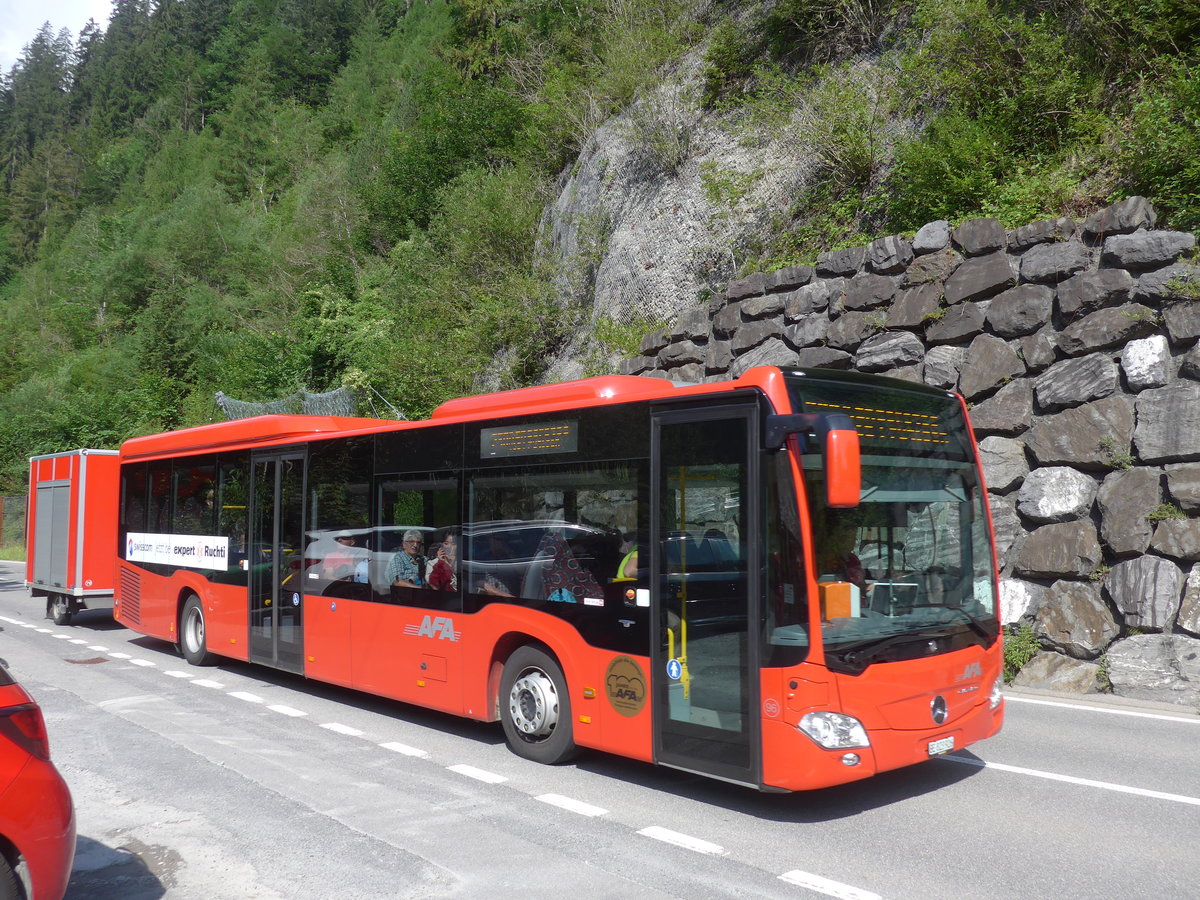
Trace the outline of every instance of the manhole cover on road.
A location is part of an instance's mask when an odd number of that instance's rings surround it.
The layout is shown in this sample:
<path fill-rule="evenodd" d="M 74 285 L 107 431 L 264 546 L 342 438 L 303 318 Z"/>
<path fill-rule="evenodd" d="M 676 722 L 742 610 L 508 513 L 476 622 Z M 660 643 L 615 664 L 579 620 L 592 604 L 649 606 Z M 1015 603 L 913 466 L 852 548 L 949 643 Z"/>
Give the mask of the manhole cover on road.
<path fill-rule="evenodd" d="M 66 659 L 67 662 L 72 664 L 89 665 L 108 662 L 108 659 L 104 657 L 94 657 L 96 658 L 84 659 Z"/>

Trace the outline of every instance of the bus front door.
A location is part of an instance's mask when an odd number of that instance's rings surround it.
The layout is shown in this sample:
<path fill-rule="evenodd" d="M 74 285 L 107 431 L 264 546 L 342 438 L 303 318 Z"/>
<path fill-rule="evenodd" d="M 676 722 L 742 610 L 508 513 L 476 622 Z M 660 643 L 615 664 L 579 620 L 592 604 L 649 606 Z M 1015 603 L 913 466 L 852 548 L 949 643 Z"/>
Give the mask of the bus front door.
<path fill-rule="evenodd" d="M 760 725 L 754 713 L 758 707 L 758 653 L 752 623 L 757 622 L 762 568 L 755 548 L 760 547 L 755 459 L 758 417 L 756 407 L 743 405 L 655 414 L 652 435 L 652 483 L 651 600 L 657 629 L 653 657 L 655 759 L 661 764 L 757 787 L 760 770 Z"/>
<path fill-rule="evenodd" d="M 256 454 L 253 459 L 249 592 L 250 616 L 249 654 L 252 661 L 299 673 L 303 671 L 303 611 L 302 570 L 305 457 L 299 454 Z"/>

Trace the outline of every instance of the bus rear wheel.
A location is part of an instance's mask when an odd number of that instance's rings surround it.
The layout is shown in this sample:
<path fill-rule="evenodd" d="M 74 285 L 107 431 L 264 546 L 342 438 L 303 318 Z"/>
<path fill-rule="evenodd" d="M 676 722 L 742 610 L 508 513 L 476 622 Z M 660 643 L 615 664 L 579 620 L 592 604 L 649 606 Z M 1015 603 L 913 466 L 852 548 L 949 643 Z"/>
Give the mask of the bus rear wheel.
<path fill-rule="evenodd" d="M 506 662 L 501 681 L 500 716 L 508 744 L 517 755 L 536 762 L 553 765 L 568 761 L 577 754 L 577 747 L 573 739 L 571 709 L 565 678 L 559 665 L 549 654 L 535 647 L 525 646 L 515 651 Z"/>
<path fill-rule="evenodd" d="M 180 638 L 180 647 L 185 658 L 189 664 L 197 666 L 211 665 L 215 661 L 214 655 L 208 652 L 206 641 L 206 631 L 203 607 L 199 598 L 192 594 L 185 603 L 180 618 L 179 632 Z"/>

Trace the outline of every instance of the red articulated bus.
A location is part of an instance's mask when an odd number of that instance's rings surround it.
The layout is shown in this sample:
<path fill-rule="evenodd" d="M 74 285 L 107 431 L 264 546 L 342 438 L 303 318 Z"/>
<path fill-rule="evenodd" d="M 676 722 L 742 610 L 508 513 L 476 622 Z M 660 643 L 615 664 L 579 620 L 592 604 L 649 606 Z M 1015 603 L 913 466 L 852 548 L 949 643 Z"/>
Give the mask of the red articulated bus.
<path fill-rule="evenodd" d="M 231 657 L 502 726 L 513 751 L 532 760 L 556 764 L 589 747 L 765 790 L 801 790 L 848 782 L 959 749 L 998 732 L 1003 719 L 1001 642 L 991 524 L 976 450 L 962 397 L 911 383 L 852 373 L 758 367 L 729 382 L 685 386 L 654 378 L 611 376 L 449 401 L 422 422 L 267 415 L 129 440 L 121 447 L 117 619 L 134 630 L 176 643 L 193 665 Z"/>

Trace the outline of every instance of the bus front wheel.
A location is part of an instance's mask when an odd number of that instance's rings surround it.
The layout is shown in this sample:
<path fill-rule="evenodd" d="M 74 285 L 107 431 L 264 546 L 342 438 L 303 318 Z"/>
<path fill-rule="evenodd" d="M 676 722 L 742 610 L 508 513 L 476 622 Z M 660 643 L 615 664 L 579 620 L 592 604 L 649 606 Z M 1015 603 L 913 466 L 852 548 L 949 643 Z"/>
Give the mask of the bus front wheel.
<path fill-rule="evenodd" d="M 505 664 L 501 681 L 500 714 L 507 742 L 515 754 L 536 762 L 553 765 L 567 761 L 577 753 L 572 731 L 571 707 L 565 679 L 560 666 L 549 654 L 535 647 L 525 646 L 515 651 Z"/>
<path fill-rule="evenodd" d="M 188 598 L 181 613 L 179 630 L 181 650 L 188 663 L 197 666 L 206 666 L 214 663 L 214 656 L 207 650 L 204 612 L 200 599 L 194 595 Z"/>

